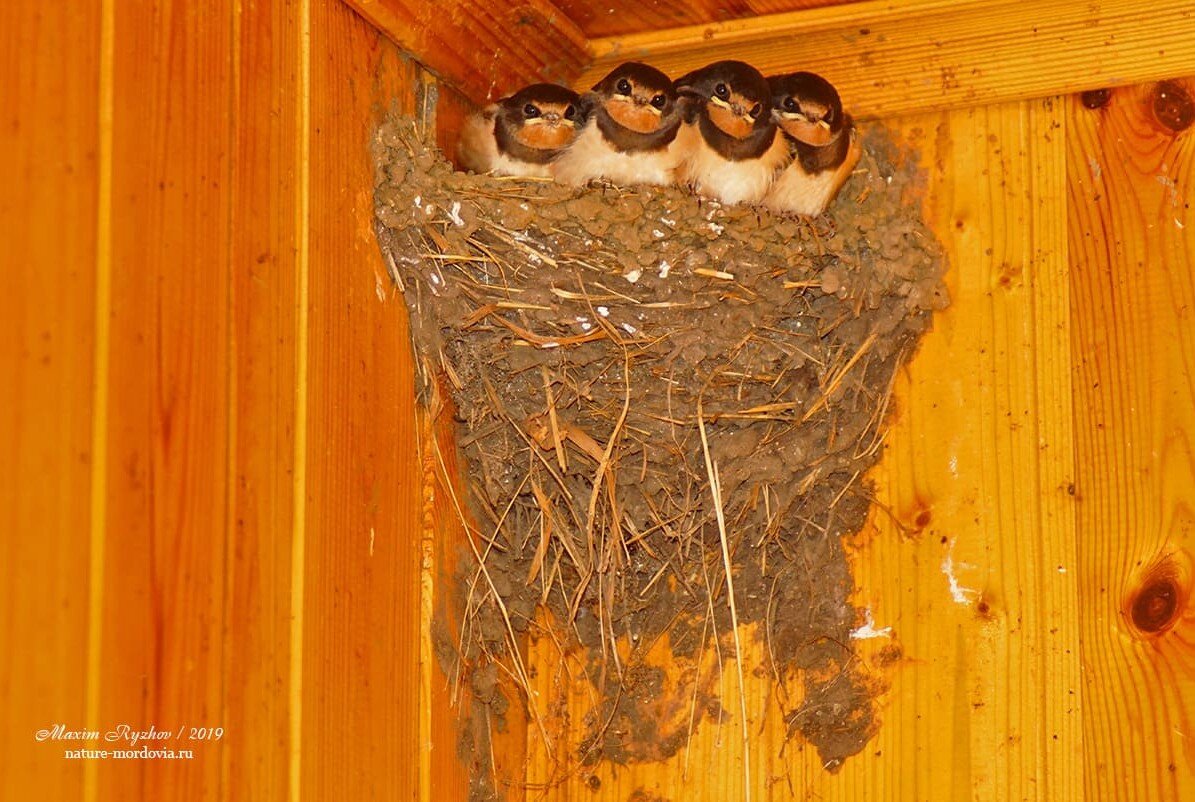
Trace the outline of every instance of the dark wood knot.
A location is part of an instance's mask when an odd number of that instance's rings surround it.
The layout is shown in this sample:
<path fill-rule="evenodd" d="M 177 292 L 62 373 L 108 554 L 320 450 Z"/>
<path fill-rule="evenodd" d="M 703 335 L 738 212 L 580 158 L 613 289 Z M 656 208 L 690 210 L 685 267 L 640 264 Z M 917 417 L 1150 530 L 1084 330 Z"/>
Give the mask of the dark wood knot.
<path fill-rule="evenodd" d="M 1093 110 L 1099 109 L 1107 105 L 1111 97 L 1112 90 L 1107 88 L 1102 88 L 1086 91 L 1081 93 L 1080 99 L 1083 106 L 1088 109 Z"/>
<path fill-rule="evenodd" d="M 1142 586 L 1131 601 L 1130 612 L 1132 623 L 1141 632 L 1148 635 L 1160 634 L 1172 627 L 1178 616 L 1181 590 L 1174 577 L 1164 574 L 1151 577 Z"/>
<path fill-rule="evenodd" d="M 1186 87 L 1177 81 L 1162 81 L 1154 86 L 1152 107 L 1155 118 L 1161 126 L 1175 133 L 1187 130 L 1195 121 L 1195 103 Z"/>

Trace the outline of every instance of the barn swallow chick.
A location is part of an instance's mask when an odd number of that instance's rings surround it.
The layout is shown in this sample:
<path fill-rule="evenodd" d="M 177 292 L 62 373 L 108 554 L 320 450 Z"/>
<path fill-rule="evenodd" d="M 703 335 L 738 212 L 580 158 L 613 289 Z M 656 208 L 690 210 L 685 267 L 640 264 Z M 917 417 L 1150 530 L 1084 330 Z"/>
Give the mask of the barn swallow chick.
<path fill-rule="evenodd" d="M 554 174 L 561 182 L 578 185 L 599 177 L 622 185 L 644 184 L 669 185 L 674 183 L 682 155 L 681 144 L 677 137 L 682 121 L 682 114 L 672 82 L 663 72 L 642 63 L 630 62 L 618 66 L 584 96 L 583 102 L 588 111 L 588 119 L 576 140 L 553 165 Z"/>
<path fill-rule="evenodd" d="M 471 116 L 463 127 L 458 147 L 458 158 L 463 166 L 475 172 L 510 176 L 551 177 L 551 163 L 573 142 L 583 123 L 583 115 L 579 96 L 571 90 L 555 84 L 540 83 L 528 86 L 490 106 L 482 112 Z"/>
<path fill-rule="evenodd" d="M 764 201 L 765 206 L 778 210 L 813 216 L 824 212 L 858 163 L 861 153 L 853 123 L 844 111 L 837 91 L 828 81 L 813 73 L 799 72 L 786 75 L 769 77 L 776 123 L 790 140 L 794 159 L 776 180 Z"/>
<path fill-rule="evenodd" d="M 677 79 L 676 89 L 686 106 L 686 120 L 682 133 L 686 154 L 681 173 L 698 193 L 728 204 L 758 202 L 765 196 L 776 175 L 789 159 L 788 147 L 772 119 L 769 87 L 762 75 L 748 64 L 738 61 L 720 61 Z"/>

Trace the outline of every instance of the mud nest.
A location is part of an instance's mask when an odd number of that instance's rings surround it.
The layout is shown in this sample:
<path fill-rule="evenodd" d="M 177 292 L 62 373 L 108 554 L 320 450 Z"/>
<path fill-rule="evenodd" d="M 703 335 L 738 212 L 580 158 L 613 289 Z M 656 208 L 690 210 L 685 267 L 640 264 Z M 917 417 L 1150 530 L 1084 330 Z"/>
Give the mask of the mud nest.
<path fill-rule="evenodd" d="M 452 389 L 461 424 L 457 443 L 468 461 L 470 558 L 461 586 L 464 620 L 453 622 L 452 677 L 472 669 L 471 691 L 500 710 L 527 689 L 526 640 L 546 635 L 586 657 L 600 702 L 587 719 L 582 758 L 628 760 L 666 757 L 683 745 L 684 733 L 666 733 L 641 707 L 661 692 L 662 678 L 639 658 L 664 637 L 679 661 L 711 646 L 730 656 L 739 644 L 731 622 L 760 642 L 767 665 L 745 666 L 777 681 L 789 732 L 815 745 L 831 768 L 860 749 L 875 728 L 871 687 L 853 652 L 850 632 L 862 622 L 849 602 L 853 585 L 841 539 L 861 529 L 871 503 L 864 472 L 879 459 L 894 377 L 946 300 L 941 250 L 921 218 L 916 160 L 877 128 L 864 133 L 865 156 L 829 215 L 810 220 L 776 216 L 755 207 L 724 207 L 675 188 L 568 187 L 540 181 L 456 173 L 410 119 L 394 117 L 376 135 L 378 236 L 394 280 L 406 297 L 425 388 L 442 375 Z M 723 714 L 713 702 L 698 716 Z"/>

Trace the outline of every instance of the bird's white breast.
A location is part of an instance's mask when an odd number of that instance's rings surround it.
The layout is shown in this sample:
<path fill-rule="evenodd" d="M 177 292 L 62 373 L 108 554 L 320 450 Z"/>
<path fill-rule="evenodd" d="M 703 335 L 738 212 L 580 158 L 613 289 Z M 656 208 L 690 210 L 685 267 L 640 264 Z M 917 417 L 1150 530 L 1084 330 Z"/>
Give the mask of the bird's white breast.
<path fill-rule="evenodd" d="M 828 205 L 839 183 L 836 170 L 825 170 L 815 175 L 806 174 L 799 161 L 794 161 L 778 176 L 764 200 L 764 205 L 778 210 L 804 215 L 814 216 L 822 213 Z"/>
<path fill-rule="evenodd" d="M 579 186 L 593 179 L 601 178 L 623 185 L 643 184 L 668 185 L 674 184 L 682 153 L 678 136 L 669 146 L 660 151 L 650 152 L 621 152 L 602 135 L 595 119 L 590 119 L 578 137 L 553 165 L 553 172 L 558 181 Z"/>
<path fill-rule="evenodd" d="M 816 174 L 808 174 L 799 160 L 794 160 L 777 178 L 763 202 L 765 206 L 781 211 L 811 216 L 819 215 L 827 209 L 858 163 L 863 153 L 853 131 L 848 134 L 851 138 L 849 150 L 843 162 L 836 168 L 824 170 Z"/>
<path fill-rule="evenodd" d="M 768 149 L 760 158 L 735 161 L 725 158 L 707 143 L 696 125 L 686 125 L 678 137 L 685 139 L 687 155 L 683 168 L 684 179 L 692 183 L 698 193 L 729 204 L 758 202 L 764 198 L 776 177 L 789 158 L 789 148 L 779 131 Z"/>

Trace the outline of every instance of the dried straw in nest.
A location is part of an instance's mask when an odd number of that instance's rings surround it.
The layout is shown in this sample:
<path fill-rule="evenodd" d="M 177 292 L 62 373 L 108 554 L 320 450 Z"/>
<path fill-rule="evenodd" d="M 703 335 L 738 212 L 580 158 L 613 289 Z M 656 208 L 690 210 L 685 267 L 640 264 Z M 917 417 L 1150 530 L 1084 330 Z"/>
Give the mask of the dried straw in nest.
<path fill-rule="evenodd" d="M 865 157 L 831 214 L 811 221 L 777 217 L 752 207 L 725 208 L 673 188 L 572 188 L 524 179 L 501 179 L 454 172 L 411 120 L 395 117 L 377 132 L 377 213 L 380 244 L 410 309 L 415 346 L 426 373 L 448 376 L 464 424 L 459 443 L 469 464 L 474 565 L 463 581 L 467 612 L 457 645 L 466 664 L 490 667 L 474 676 L 474 691 L 493 699 L 492 684 L 526 686 L 528 675 L 517 646 L 523 633 L 551 625 L 559 642 L 577 644 L 600 666 L 602 705 L 583 746 L 587 755 L 621 759 L 665 756 L 680 747 L 684 735 L 645 727 L 628 682 L 660 683 L 635 672 L 637 654 L 666 633 L 676 655 L 695 653 L 718 631 L 715 647 L 741 653 L 736 624 L 756 623 L 779 684 L 800 676 L 803 687 L 788 715 L 789 727 L 817 745 L 830 766 L 860 749 L 874 726 L 867 683 L 856 671 L 848 633 L 857 624 L 841 537 L 861 528 L 870 502 L 861 478 L 879 456 L 894 375 L 945 300 L 940 250 L 918 214 L 916 168 L 879 130 L 865 135 Z"/>

